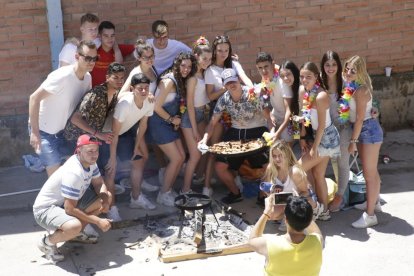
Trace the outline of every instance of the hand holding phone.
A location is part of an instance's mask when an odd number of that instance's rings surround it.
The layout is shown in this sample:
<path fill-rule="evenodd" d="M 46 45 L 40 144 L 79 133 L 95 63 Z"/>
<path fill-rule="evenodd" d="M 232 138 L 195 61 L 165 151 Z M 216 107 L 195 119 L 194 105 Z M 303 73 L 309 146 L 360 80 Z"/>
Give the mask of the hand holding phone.
<path fill-rule="evenodd" d="M 293 196 L 293 193 L 289 192 L 282 192 L 278 193 L 275 193 L 275 205 L 283 205 L 287 204 L 287 199 L 291 196 Z"/>

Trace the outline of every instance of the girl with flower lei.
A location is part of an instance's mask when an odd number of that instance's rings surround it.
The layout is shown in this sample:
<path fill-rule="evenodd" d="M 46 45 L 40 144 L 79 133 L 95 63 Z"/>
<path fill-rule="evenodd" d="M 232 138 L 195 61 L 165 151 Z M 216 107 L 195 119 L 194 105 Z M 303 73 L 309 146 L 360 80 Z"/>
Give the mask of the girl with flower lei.
<path fill-rule="evenodd" d="M 300 71 L 301 87 L 301 91 L 304 92 L 302 113 L 303 117 L 303 122 L 301 136 L 305 136 L 305 126 L 311 124 L 314 134 L 314 141 L 310 149 L 304 139 L 300 139 L 300 143 L 303 155 L 299 161 L 305 171 L 310 175 L 310 179 L 314 179 L 314 183 L 318 201 L 323 207 L 321 213 L 316 214 L 317 218 L 321 220 L 326 220 L 330 219 L 330 214 L 328 208 L 328 192 L 325 177 L 326 170 L 330 157 L 334 157 L 339 156 L 339 134 L 332 122 L 329 111 L 329 97 L 322 84 L 319 70 L 315 63 L 307 62 L 302 66 Z"/>
<path fill-rule="evenodd" d="M 346 61 L 343 72 L 344 80 L 348 83 L 358 83 L 359 85 L 353 92 L 349 102 L 349 120 L 352 124 L 352 133 L 348 149 L 349 154 L 354 154 L 358 151 L 362 164 L 362 169 L 367 188 L 367 201 L 359 205 L 357 209 L 366 210 L 359 219 L 351 225 L 356 228 L 367 228 L 379 224 L 374 210 L 378 209 L 379 202 L 380 184 L 381 180 L 378 171 L 377 166 L 380 149 L 383 141 L 383 132 L 378 120 L 372 117 L 372 102 L 373 100 L 371 79 L 367 73 L 365 60 L 359 56 L 354 56 Z"/>
<path fill-rule="evenodd" d="M 182 116 L 181 129 L 188 149 L 189 155 L 185 168 L 184 175 L 184 184 L 182 188 L 182 193 L 187 193 L 191 191 L 191 186 L 195 170 L 201 158 L 201 153 L 197 148 L 197 144 L 201 139 L 200 133 L 204 133 L 206 126 L 204 115 L 206 106 L 210 101 L 206 93 L 206 88 L 204 78 L 204 72 L 211 65 L 212 51 L 208 42 L 202 35 L 195 43 L 192 50 L 196 60 L 196 72 L 194 76 L 188 79 L 186 84 L 187 92 L 186 98 L 182 98 L 180 105 L 180 111 L 183 115 Z M 200 167 L 200 177 L 202 177 L 205 170 L 205 162 Z"/>

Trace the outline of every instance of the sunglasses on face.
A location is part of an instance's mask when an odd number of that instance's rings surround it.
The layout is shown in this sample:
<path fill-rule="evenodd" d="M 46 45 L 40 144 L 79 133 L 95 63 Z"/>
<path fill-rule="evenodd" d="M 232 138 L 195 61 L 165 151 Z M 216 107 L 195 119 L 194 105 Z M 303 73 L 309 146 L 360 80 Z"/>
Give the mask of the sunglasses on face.
<path fill-rule="evenodd" d="M 152 56 L 141 56 L 141 58 L 145 61 L 153 60 L 155 57 L 155 55 L 150 55 Z"/>
<path fill-rule="evenodd" d="M 355 69 L 353 68 L 349 68 L 345 67 L 344 70 L 344 72 L 349 73 L 353 75 L 355 75 L 357 73 Z"/>
<path fill-rule="evenodd" d="M 91 62 L 95 62 L 99 60 L 99 56 L 98 55 L 93 57 L 91 56 L 85 55 L 81 53 L 78 54 L 83 57 L 85 61 L 89 63 Z"/>

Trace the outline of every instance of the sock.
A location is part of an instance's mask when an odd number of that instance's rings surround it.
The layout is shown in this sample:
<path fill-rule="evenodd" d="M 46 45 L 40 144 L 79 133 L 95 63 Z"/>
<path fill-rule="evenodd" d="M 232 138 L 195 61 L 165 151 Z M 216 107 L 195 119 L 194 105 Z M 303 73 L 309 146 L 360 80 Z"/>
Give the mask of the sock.
<path fill-rule="evenodd" d="M 49 236 L 45 236 L 44 239 L 44 243 L 49 246 L 53 246 L 54 244 L 50 241 Z"/>

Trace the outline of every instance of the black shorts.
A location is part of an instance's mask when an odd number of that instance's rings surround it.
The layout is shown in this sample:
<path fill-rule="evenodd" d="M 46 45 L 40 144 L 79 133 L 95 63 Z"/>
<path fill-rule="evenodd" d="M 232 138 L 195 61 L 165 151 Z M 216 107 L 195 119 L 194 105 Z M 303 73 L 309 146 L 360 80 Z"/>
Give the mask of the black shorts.
<path fill-rule="evenodd" d="M 229 165 L 229 169 L 237 171 L 246 159 L 248 160 L 252 168 L 261 168 L 268 163 L 268 150 L 264 149 L 264 150 L 260 152 L 238 157 L 233 157 L 217 156 L 215 161 L 225 163 Z M 231 128 L 225 132 L 223 137 L 223 141 L 232 141 L 244 139 L 256 139 L 262 137 L 264 132 L 268 131 L 266 127 L 257 127 L 259 128 L 245 129 L 239 129 Z"/>

